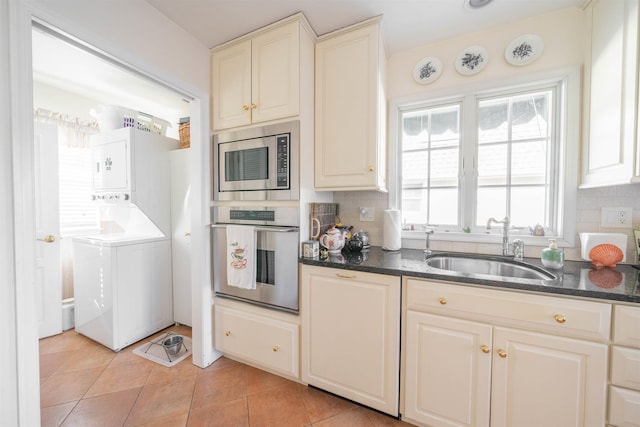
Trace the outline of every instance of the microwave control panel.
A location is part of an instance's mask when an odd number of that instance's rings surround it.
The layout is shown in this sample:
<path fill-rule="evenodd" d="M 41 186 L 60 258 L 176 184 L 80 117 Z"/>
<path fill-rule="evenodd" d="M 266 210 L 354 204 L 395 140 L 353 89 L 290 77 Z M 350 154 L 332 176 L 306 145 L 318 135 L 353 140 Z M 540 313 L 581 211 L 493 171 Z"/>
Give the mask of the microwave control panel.
<path fill-rule="evenodd" d="M 289 166 L 288 162 L 289 154 L 289 134 L 284 135 L 278 135 L 276 138 L 277 161 L 276 188 L 289 188 Z"/>

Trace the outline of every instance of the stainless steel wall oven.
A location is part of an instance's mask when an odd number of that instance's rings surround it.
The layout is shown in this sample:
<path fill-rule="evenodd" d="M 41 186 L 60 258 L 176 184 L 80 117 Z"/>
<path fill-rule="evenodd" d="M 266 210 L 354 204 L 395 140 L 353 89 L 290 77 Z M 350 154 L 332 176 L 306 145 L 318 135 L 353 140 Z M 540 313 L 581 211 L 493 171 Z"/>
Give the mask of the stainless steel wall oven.
<path fill-rule="evenodd" d="M 290 206 L 264 207 L 247 206 L 243 207 L 215 206 L 214 211 L 214 222 L 212 226 L 212 275 L 216 296 L 230 298 L 291 312 L 298 313 L 298 282 L 299 220 L 299 208 Z M 227 278 L 228 269 L 230 268 L 227 254 L 229 247 L 227 239 L 227 229 L 228 225 L 239 225 L 243 227 L 252 227 L 255 233 L 255 289 L 246 289 L 229 284 Z"/>

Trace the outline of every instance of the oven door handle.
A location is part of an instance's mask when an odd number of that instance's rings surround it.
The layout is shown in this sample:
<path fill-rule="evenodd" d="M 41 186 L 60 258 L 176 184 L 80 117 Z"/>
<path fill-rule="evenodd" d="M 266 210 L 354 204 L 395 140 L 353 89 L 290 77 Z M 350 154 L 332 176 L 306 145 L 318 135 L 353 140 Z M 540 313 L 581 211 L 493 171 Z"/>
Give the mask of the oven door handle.
<path fill-rule="evenodd" d="M 278 232 L 295 232 L 299 231 L 299 227 L 283 227 L 271 226 L 265 227 L 255 226 L 255 231 Z M 225 228 L 229 225 L 237 225 L 235 224 L 211 224 L 211 228 Z M 247 225 L 238 225 L 241 226 L 249 226 Z"/>

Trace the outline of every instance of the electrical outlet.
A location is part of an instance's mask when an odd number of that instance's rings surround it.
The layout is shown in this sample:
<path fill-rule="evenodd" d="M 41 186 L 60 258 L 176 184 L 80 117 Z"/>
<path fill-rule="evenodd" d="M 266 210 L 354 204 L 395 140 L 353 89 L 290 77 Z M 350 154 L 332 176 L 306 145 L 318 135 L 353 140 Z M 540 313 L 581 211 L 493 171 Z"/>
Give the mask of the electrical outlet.
<path fill-rule="evenodd" d="M 374 221 L 374 215 L 375 209 L 371 207 L 360 207 L 359 209 L 360 215 L 359 217 L 361 222 L 370 222 Z"/>
<path fill-rule="evenodd" d="M 628 207 L 603 207 L 601 214 L 601 226 L 607 228 L 630 228 L 632 221 L 632 208 Z"/>

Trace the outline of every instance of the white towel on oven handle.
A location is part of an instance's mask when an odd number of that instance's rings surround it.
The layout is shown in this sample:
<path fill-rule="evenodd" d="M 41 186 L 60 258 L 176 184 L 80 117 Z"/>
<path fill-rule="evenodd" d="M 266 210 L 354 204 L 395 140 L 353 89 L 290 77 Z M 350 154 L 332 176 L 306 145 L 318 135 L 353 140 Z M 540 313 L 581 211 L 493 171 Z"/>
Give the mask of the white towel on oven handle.
<path fill-rule="evenodd" d="M 226 228 L 227 246 L 227 285 L 245 289 L 256 289 L 256 238 L 255 227 L 249 226 L 237 226 L 229 225 Z"/>

